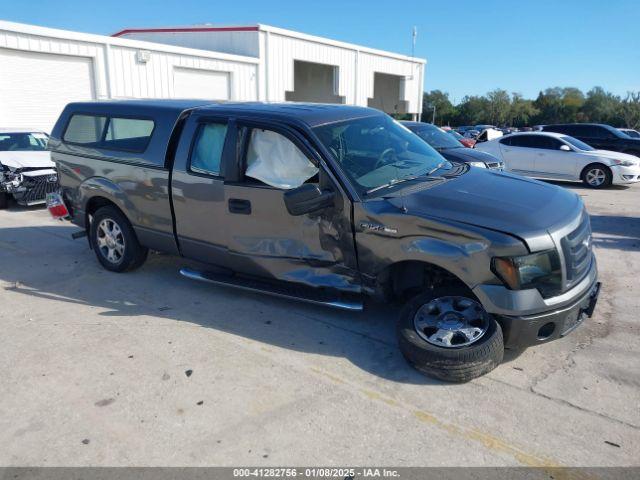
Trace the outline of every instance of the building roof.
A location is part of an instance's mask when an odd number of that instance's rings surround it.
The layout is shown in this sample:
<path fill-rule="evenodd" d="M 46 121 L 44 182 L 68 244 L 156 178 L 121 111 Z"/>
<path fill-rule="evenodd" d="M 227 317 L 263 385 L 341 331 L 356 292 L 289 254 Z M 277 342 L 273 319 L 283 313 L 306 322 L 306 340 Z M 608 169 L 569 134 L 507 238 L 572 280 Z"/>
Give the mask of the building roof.
<path fill-rule="evenodd" d="M 224 25 L 200 24 L 201 25 L 183 26 L 173 26 L 149 28 L 127 28 L 114 33 L 112 37 L 121 37 L 129 34 L 142 33 L 181 33 L 218 32 L 233 32 L 262 31 L 269 32 L 280 35 L 338 47 L 372 54 L 392 58 L 419 63 L 426 63 L 426 59 L 418 58 L 363 46 L 312 35 L 263 24 L 243 25 L 232 26 Z"/>

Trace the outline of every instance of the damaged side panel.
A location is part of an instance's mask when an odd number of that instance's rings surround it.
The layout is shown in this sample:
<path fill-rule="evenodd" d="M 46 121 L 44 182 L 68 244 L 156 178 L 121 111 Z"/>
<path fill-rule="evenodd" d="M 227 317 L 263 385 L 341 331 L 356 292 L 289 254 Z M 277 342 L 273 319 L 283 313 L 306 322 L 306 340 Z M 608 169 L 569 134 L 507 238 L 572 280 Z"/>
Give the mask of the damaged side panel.
<path fill-rule="evenodd" d="M 338 208 L 331 208 L 315 214 L 292 216 L 286 211 L 282 190 L 267 187 L 263 188 L 225 185 L 225 195 L 228 202 L 239 198 L 250 202 L 252 215 L 240 215 L 228 212 L 225 222 L 228 250 L 226 266 L 234 270 L 252 275 L 303 284 L 310 287 L 321 287 L 353 292 L 360 292 L 360 284 L 347 209 L 342 205 Z M 262 232 L 261 236 L 256 236 L 255 232 Z"/>
<path fill-rule="evenodd" d="M 497 281 L 486 268 L 497 252 L 516 255 L 524 253 L 522 243 L 515 238 L 505 234 L 467 225 L 460 225 L 440 219 L 432 220 L 405 214 L 402 209 L 391 204 L 383 198 L 370 201 L 354 204 L 354 221 L 356 232 L 356 240 L 365 289 L 373 292 L 379 287 L 378 280 L 390 266 L 402 262 L 411 261 L 422 262 L 439 267 L 465 281 L 469 289 L 480 283 L 491 283 Z"/>

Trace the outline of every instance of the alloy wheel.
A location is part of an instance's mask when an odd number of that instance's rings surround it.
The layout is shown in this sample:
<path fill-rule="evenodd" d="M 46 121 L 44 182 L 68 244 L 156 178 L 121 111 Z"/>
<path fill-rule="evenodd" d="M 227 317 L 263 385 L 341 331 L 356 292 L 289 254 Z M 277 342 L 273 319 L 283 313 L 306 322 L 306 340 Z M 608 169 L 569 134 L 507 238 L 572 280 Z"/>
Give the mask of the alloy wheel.
<path fill-rule="evenodd" d="M 448 296 L 433 299 L 419 308 L 414 317 L 414 326 L 417 333 L 422 339 L 433 345 L 448 348 L 456 348 L 470 345 L 481 339 L 489 327 L 489 319 L 488 315 L 479 303 L 466 297 L 456 296 Z"/>
<path fill-rule="evenodd" d="M 109 218 L 104 218 L 99 224 L 97 228 L 97 236 L 96 240 L 98 249 L 104 258 L 111 263 L 116 264 L 120 263 L 122 261 L 125 251 L 125 241 L 124 236 L 120 227 L 115 221 Z"/>
<path fill-rule="evenodd" d="M 586 174 L 586 180 L 589 185 L 596 187 L 603 185 L 606 180 L 606 173 L 600 168 L 591 168 Z"/>

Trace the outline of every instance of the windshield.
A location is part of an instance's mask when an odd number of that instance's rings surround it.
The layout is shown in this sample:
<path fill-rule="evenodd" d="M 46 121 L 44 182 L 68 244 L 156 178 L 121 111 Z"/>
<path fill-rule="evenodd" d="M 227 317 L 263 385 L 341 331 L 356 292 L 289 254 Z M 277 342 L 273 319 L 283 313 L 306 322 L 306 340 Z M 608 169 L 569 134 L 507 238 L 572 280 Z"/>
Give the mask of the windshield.
<path fill-rule="evenodd" d="M 43 133 L 0 133 L 0 151 L 45 151 L 48 139 L 47 135 Z"/>
<path fill-rule="evenodd" d="M 586 151 L 593 151 L 596 150 L 589 145 L 573 137 L 568 136 L 564 136 L 563 135 L 562 140 L 581 150 Z"/>
<path fill-rule="evenodd" d="M 465 138 L 457 132 L 453 130 L 450 130 L 448 133 L 458 140 L 461 139 Z"/>
<path fill-rule="evenodd" d="M 456 148 L 464 148 L 454 137 L 437 127 L 429 125 L 430 126 L 421 126 L 414 130 L 416 134 L 434 148 L 438 150 L 442 150 Z"/>
<path fill-rule="evenodd" d="M 440 169 L 450 170 L 453 166 L 430 146 L 409 130 L 387 115 L 378 115 L 325 125 L 313 128 L 320 140 L 329 151 L 361 194 L 371 193 L 377 189 L 414 178 L 418 176 L 428 175 Z"/>

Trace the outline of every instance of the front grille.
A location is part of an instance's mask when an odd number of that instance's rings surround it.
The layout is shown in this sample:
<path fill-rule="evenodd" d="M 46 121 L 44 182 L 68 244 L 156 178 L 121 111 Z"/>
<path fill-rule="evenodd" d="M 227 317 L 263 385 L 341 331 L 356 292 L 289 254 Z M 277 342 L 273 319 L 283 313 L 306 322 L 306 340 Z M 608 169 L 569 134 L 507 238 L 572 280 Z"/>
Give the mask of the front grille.
<path fill-rule="evenodd" d="M 37 203 L 45 201 L 46 195 L 58 190 L 58 186 L 57 175 L 53 174 L 44 175 L 29 177 L 25 177 L 22 186 L 26 188 L 21 197 L 16 199 L 19 203 L 30 204 Z"/>
<path fill-rule="evenodd" d="M 592 234 L 590 224 L 589 216 L 585 213 L 582 220 L 577 228 L 562 239 L 561 242 L 565 263 L 566 273 L 566 288 L 569 289 L 582 280 L 587 273 L 590 267 L 592 259 Z"/>

